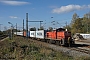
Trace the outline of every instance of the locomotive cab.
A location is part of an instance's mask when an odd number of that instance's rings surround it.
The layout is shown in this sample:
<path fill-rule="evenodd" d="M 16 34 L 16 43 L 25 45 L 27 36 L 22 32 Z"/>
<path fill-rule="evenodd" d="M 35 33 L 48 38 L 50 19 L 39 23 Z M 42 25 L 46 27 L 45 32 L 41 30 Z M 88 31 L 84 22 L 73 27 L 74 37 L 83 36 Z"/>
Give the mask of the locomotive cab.
<path fill-rule="evenodd" d="M 57 39 L 61 40 L 61 44 L 64 45 L 70 45 L 74 44 L 74 41 L 71 36 L 71 32 L 67 31 L 67 28 L 66 30 L 62 28 L 60 28 L 55 31 L 57 31 L 56 36 L 57 34 Z"/>
<path fill-rule="evenodd" d="M 71 32 L 67 31 L 64 30 L 66 29 L 60 28 L 57 29 L 53 31 L 49 32 L 46 33 L 46 37 L 50 39 L 51 41 L 55 41 L 56 44 L 63 45 L 69 45 L 73 44 L 74 41 L 73 40 L 71 36 Z"/>

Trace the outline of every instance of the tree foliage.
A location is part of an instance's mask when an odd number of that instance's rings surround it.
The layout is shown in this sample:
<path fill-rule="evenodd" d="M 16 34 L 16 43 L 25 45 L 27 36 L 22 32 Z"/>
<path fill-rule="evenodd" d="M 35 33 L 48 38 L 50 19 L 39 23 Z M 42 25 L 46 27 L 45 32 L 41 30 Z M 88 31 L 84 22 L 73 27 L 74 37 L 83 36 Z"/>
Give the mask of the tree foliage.
<path fill-rule="evenodd" d="M 71 29 L 70 25 L 66 25 L 68 26 L 64 26 L 64 29 L 68 29 L 66 30 L 71 31 Z"/>
<path fill-rule="evenodd" d="M 53 27 L 49 27 L 49 31 L 53 31 Z"/>
<path fill-rule="evenodd" d="M 72 24 L 72 31 L 71 29 L 72 33 L 82 33 L 82 27 L 83 29 L 82 20 L 84 18 L 79 18 L 75 20 L 74 24 Z"/>
<path fill-rule="evenodd" d="M 76 19 L 80 18 L 79 17 L 76 13 L 74 13 L 72 19 L 71 24 L 74 24 Z"/>
<path fill-rule="evenodd" d="M 79 17 L 76 13 L 74 14 L 73 15 L 71 23 L 71 31 L 73 34 L 76 33 L 90 33 L 90 13 L 84 14 L 85 15 L 81 18 L 79 18 Z"/>

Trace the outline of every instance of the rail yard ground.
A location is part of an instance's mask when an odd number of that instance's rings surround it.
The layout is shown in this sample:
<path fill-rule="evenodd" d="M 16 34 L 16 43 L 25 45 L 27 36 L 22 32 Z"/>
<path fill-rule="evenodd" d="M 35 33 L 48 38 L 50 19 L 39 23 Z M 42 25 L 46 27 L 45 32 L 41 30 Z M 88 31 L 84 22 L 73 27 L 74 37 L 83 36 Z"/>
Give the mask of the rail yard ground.
<path fill-rule="evenodd" d="M 90 60 L 90 57 L 84 56 L 85 55 L 78 57 L 77 56 L 75 57 L 68 55 L 68 53 L 64 53 L 60 51 L 57 51 L 48 47 L 44 46 L 46 45 L 49 46 L 46 44 L 45 43 L 41 44 L 39 40 L 38 42 L 35 40 L 28 39 L 28 41 L 26 38 L 18 36 L 16 36 L 12 39 L 14 40 L 9 40 L 9 38 L 6 39 L 0 42 L 0 60 L 10 60 L 8 59 L 15 60 L 25 60 L 23 59 L 30 60 Z M 54 45 L 50 45 L 51 47 Z M 55 46 L 58 47 L 60 46 Z"/>

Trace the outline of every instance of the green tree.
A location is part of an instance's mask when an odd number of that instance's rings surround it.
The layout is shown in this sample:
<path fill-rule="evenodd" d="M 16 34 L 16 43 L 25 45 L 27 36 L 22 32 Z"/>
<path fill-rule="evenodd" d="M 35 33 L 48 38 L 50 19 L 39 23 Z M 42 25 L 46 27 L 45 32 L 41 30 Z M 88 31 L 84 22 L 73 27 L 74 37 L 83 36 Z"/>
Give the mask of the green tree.
<path fill-rule="evenodd" d="M 73 14 L 71 22 L 69 26 L 67 28 L 66 26 L 63 28 L 71 29 L 72 34 L 79 33 L 90 33 L 90 12 L 89 12 L 85 14 L 84 15 L 82 18 L 78 18 L 80 17 L 75 13 Z"/>
<path fill-rule="evenodd" d="M 49 31 L 53 31 L 53 27 L 49 27 Z"/>
<path fill-rule="evenodd" d="M 71 21 L 71 25 L 75 23 L 75 20 L 79 18 L 80 17 L 76 14 L 78 13 L 74 13 Z"/>
<path fill-rule="evenodd" d="M 90 12 L 85 14 L 84 13 L 83 22 L 83 32 L 86 33 L 90 33 Z"/>
<path fill-rule="evenodd" d="M 83 18 L 80 18 L 76 19 L 74 23 L 72 25 L 72 30 L 71 31 L 73 34 L 78 33 L 83 33 L 82 28 L 83 30 L 83 26 L 82 22 Z"/>
<path fill-rule="evenodd" d="M 66 31 L 71 31 L 71 29 L 70 25 L 66 25 L 68 26 L 64 26 L 63 28 L 68 30 Z"/>
<path fill-rule="evenodd" d="M 71 29 L 72 34 L 76 33 L 76 29 L 77 30 L 75 26 L 76 25 L 75 22 L 79 17 L 75 12 L 72 17 L 71 24 L 70 23 Z"/>

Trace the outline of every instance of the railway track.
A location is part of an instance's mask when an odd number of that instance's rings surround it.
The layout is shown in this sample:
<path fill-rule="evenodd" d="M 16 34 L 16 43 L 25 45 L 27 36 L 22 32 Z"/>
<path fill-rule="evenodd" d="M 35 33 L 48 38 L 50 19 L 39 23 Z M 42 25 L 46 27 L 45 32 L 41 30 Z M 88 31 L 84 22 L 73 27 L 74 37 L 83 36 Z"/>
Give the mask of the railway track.
<path fill-rule="evenodd" d="M 88 54 L 90 55 L 90 50 L 80 48 L 76 47 L 78 48 L 71 48 L 69 49 L 77 51 Z"/>
<path fill-rule="evenodd" d="M 66 48 L 77 51 L 88 54 L 90 55 L 90 45 L 83 45 L 85 44 L 82 45 L 81 43 L 80 47 L 77 43 L 76 45 L 78 46 L 74 46 L 67 48 L 69 47 L 59 46 L 62 47 Z M 58 46 L 55 44 L 54 44 L 54 45 Z"/>
<path fill-rule="evenodd" d="M 7 35 L 0 35 L 0 40 L 2 40 L 7 37 L 9 36 Z"/>

